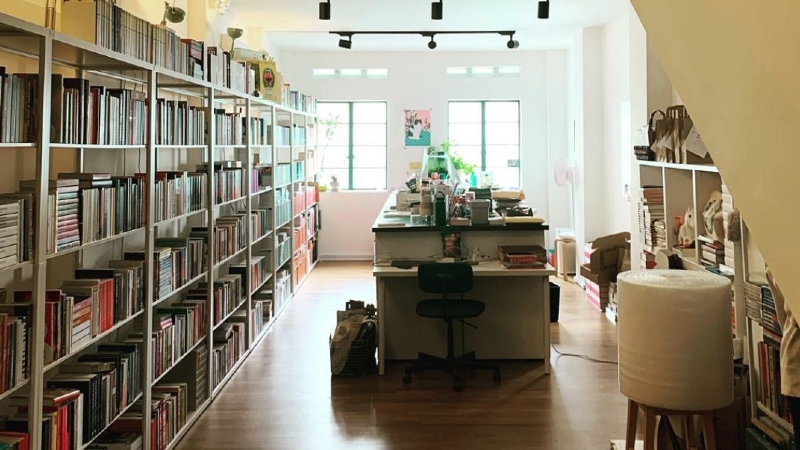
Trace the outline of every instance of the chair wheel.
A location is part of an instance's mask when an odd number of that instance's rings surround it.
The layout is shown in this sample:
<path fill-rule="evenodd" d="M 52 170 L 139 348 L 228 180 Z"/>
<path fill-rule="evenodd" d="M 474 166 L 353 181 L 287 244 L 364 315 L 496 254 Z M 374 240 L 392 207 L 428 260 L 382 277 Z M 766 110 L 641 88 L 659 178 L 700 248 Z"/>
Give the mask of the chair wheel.
<path fill-rule="evenodd" d="M 403 383 L 406 384 L 410 384 L 411 382 L 411 374 L 407 373 L 406 372 L 403 376 Z"/>
<path fill-rule="evenodd" d="M 497 370 L 493 372 L 493 381 L 497 383 L 499 383 L 501 380 L 501 374 L 499 370 Z"/>

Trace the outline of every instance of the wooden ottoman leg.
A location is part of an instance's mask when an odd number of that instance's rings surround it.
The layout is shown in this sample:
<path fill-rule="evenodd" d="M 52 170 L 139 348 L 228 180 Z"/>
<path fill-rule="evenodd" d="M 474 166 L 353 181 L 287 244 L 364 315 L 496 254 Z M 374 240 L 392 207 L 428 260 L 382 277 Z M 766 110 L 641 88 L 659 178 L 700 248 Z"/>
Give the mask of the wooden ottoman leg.
<path fill-rule="evenodd" d="M 655 450 L 656 446 L 656 411 L 655 411 L 648 407 L 643 407 L 644 414 L 645 418 L 645 423 L 644 450 Z"/>
<path fill-rule="evenodd" d="M 714 422 L 714 417 L 713 412 L 706 412 L 702 414 L 703 420 L 703 432 L 705 440 L 705 450 L 717 450 Z"/>
<path fill-rule="evenodd" d="M 629 398 L 627 424 L 626 439 L 625 450 L 634 450 L 635 446 L 636 435 L 638 418 L 638 404 Z"/>

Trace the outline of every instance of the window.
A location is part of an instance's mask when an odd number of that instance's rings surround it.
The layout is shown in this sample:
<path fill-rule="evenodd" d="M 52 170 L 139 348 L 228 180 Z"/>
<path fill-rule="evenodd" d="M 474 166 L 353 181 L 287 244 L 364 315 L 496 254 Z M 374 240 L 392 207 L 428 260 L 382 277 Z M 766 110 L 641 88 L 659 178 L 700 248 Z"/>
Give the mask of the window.
<path fill-rule="evenodd" d="M 447 75 L 452 77 L 469 78 L 504 77 L 519 77 L 521 73 L 521 70 L 519 66 L 475 66 L 473 67 L 448 67 L 446 70 Z"/>
<path fill-rule="evenodd" d="M 360 79 L 364 78 L 369 79 L 384 79 L 388 78 L 388 69 L 384 68 L 369 68 L 365 69 L 355 68 L 333 69 L 327 68 L 314 68 L 312 71 L 312 75 L 314 79 Z"/>
<path fill-rule="evenodd" d="M 519 141 L 519 101 L 450 101 L 448 107 L 448 135 L 455 151 L 466 161 L 476 165 L 479 170 L 492 173 L 495 181 L 509 185 L 519 185 L 520 178 L 519 169 L 520 146 Z"/>
<path fill-rule="evenodd" d="M 318 141 L 321 154 L 321 169 L 324 180 L 329 180 L 331 176 L 336 176 L 342 189 L 354 190 L 365 189 L 386 189 L 387 180 L 386 171 L 387 149 L 387 102 L 319 102 L 317 108 L 319 120 L 319 134 Z"/>

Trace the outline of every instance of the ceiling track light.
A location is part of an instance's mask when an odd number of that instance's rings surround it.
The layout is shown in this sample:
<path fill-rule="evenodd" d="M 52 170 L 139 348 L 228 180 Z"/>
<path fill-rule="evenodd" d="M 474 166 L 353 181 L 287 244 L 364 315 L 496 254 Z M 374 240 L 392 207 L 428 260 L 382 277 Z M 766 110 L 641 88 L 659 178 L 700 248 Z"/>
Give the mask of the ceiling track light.
<path fill-rule="evenodd" d="M 348 34 L 347 33 L 343 34 L 339 34 L 342 38 L 339 39 L 339 44 L 338 44 L 340 48 L 349 49 L 351 49 L 352 45 L 352 34 Z M 342 39 L 346 37 L 348 39 Z"/>
<path fill-rule="evenodd" d="M 512 35 L 509 35 L 509 40 L 507 44 L 507 48 L 510 49 L 517 49 L 519 46 L 519 42 L 513 39 L 514 34 L 510 34 Z"/>
<path fill-rule="evenodd" d="M 465 30 L 463 31 L 331 31 L 328 33 L 340 36 L 339 47 L 350 49 L 352 44 L 352 36 L 359 34 L 384 35 L 420 35 L 431 39 L 428 45 L 428 49 L 434 49 L 438 46 L 434 39 L 435 35 L 444 34 L 496 34 L 509 37 L 509 41 L 506 46 L 510 49 L 515 49 L 519 47 L 519 42 L 513 39 L 514 35 L 517 31 L 509 30 Z"/>
<path fill-rule="evenodd" d="M 330 0 L 326 0 L 328 1 L 323 1 L 319 3 L 319 20 L 330 20 L 331 14 L 330 16 L 331 8 Z"/>
<path fill-rule="evenodd" d="M 431 20 L 443 20 L 443 0 L 442 0 L 432 2 L 431 7 Z"/>
<path fill-rule="evenodd" d="M 550 0 L 540 0 L 538 4 L 538 15 L 537 15 L 539 19 L 548 19 L 549 17 L 549 12 Z"/>

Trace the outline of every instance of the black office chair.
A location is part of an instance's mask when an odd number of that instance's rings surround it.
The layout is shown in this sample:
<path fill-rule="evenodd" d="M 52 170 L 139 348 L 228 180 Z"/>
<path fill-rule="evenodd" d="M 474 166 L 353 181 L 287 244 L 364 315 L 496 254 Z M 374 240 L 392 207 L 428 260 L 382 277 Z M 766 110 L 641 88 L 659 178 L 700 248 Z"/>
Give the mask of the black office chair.
<path fill-rule="evenodd" d="M 492 370 L 494 382 L 500 382 L 500 372 L 499 365 L 476 360 L 474 351 L 458 357 L 454 356 L 454 344 L 453 321 L 471 318 L 481 315 L 485 309 L 485 305 L 482 301 L 463 299 L 463 293 L 473 289 L 473 268 L 467 263 L 425 263 L 418 266 L 418 286 L 424 292 L 441 294 L 441 298 L 423 300 L 418 303 L 416 309 L 417 314 L 422 317 L 442 319 L 447 323 L 447 356 L 443 358 L 419 352 L 418 359 L 410 366 L 405 368 L 403 380 L 406 384 L 411 382 L 412 373 L 433 370 L 446 370 L 454 376 L 453 390 L 460 391 L 464 388 L 459 370 Z M 452 294 L 459 294 L 459 298 L 448 297 Z"/>

